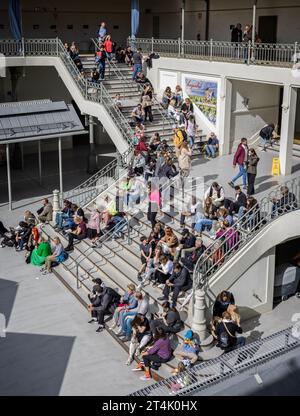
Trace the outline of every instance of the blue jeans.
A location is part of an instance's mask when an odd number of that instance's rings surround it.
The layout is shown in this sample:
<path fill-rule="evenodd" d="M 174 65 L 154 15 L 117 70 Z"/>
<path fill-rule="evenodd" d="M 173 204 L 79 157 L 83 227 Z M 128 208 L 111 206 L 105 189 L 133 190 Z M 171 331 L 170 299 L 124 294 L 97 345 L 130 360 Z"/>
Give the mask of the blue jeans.
<path fill-rule="evenodd" d="M 247 172 L 246 168 L 242 165 L 239 165 L 239 171 L 237 175 L 233 178 L 231 182 L 233 183 L 242 176 L 243 178 L 243 186 L 247 186 Z"/>
<path fill-rule="evenodd" d="M 246 338 L 242 336 L 241 337 L 237 337 L 237 342 L 235 348 L 236 349 L 244 346 L 246 342 Z"/>
<path fill-rule="evenodd" d="M 238 219 L 242 218 L 243 214 L 244 216 L 245 211 L 245 207 L 241 206 L 239 209 L 238 214 Z"/>
<path fill-rule="evenodd" d="M 196 232 L 200 233 L 206 228 L 211 229 L 213 222 L 211 219 L 200 219 L 200 220 L 196 222 L 194 229 Z"/>
<path fill-rule="evenodd" d="M 120 326 L 122 327 L 122 330 L 127 337 L 128 333 L 128 331 L 130 336 L 131 331 L 131 323 L 135 316 L 136 316 L 136 312 L 127 311 L 129 312 L 122 313 L 121 318 Z M 132 319 L 129 319 L 130 323 L 126 321 L 128 321 L 129 320 L 125 318 L 128 317 L 132 316 Z"/>
<path fill-rule="evenodd" d="M 62 227 L 63 221 L 68 219 L 70 217 L 67 214 L 63 213 L 57 213 L 56 216 L 55 220 L 56 224 L 55 224 L 58 228 L 62 229 Z"/>
<path fill-rule="evenodd" d="M 105 76 L 105 70 L 106 64 L 105 66 L 105 61 L 99 61 L 99 67 L 98 65 L 99 70 L 100 78 L 101 79 L 103 80 Z"/>
<path fill-rule="evenodd" d="M 140 64 L 135 64 L 134 67 L 134 71 L 132 76 L 132 80 L 134 80 L 135 81 L 137 77 L 137 74 L 141 72 L 142 72 L 142 65 Z"/>
<path fill-rule="evenodd" d="M 194 140 L 195 141 L 193 136 L 189 135 L 187 137 L 190 147 L 192 148 L 194 144 Z"/>
<path fill-rule="evenodd" d="M 212 156 L 214 159 L 216 152 L 215 147 L 212 145 L 205 145 L 205 149 L 208 156 Z"/>

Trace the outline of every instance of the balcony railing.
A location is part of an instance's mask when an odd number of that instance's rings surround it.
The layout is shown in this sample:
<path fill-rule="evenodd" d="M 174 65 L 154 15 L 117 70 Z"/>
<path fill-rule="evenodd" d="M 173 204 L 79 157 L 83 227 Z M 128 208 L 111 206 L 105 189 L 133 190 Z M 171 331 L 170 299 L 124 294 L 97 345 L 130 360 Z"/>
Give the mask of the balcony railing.
<path fill-rule="evenodd" d="M 118 154 L 117 160 L 113 161 L 93 176 L 87 181 L 70 191 L 65 193 L 64 197 L 69 199 L 81 206 L 85 205 L 97 196 L 96 193 L 102 189 L 109 178 L 117 180 L 119 176 L 119 168 L 126 165 L 130 162 L 133 149 L 133 142 L 134 132 L 131 127 L 126 118 L 115 104 L 103 84 L 88 82 L 81 74 L 60 40 L 56 39 L 28 39 L 16 40 L 4 39 L 0 40 L 0 52 L 6 57 L 54 56 L 60 58 L 68 71 L 81 94 L 85 100 L 102 104 L 128 144 L 128 149 L 122 154 Z"/>
<path fill-rule="evenodd" d="M 290 44 L 280 44 L 258 43 L 253 44 L 249 41 L 248 43 L 243 42 L 237 43 L 218 41 L 202 41 L 186 40 L 182 42 L 181 39 L 168 39 L 140 38 L 134 39 L 128 38 L 128 46 L 133 44 L 136 48 L 141 47 L 144 53 L 158 53 L 162 56 L 195 59 L 211 61 L 216 61 L 236 63 L 245 63 L 249 65 L 266 65 L 273 66 L 292 67 L 300 57 L 300 47 L 298 43 Z"/>

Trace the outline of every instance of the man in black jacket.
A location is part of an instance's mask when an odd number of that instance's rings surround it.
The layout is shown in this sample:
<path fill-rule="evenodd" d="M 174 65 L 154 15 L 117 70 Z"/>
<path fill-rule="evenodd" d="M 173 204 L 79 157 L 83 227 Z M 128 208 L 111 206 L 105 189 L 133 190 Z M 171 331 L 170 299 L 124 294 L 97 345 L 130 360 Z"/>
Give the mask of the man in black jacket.
<path fill-rule="evenodd" d="M 247 197 L 245 193 L 243 193 L 240 187 L 241 186 L 235 186 L 235 200 L 233 201 L 228 200 L 230 199 L 225 199 L 224 204 L 225 208 L 227 208 L 229 212 L 230 216 L 231 215 L 238 212 L 241 206 L 244 207 L 248 206 L 247 205 Z"/>
<path fill-rule="evenodd" d="M 182 250 L 181 257 L 181 263 L 191 272 L 192 272 L 197 263 L 198 259 L 199 259 L 206 249 L 205 245 L 203 243 L 201 238 L 197 237 L 195 242 L 195 246 L 194 246 L 192 251 L 188 250 Z"/>
<path fill-rule="evenodd" d="M 163 297 L 158 298 L 159 301 L 168 301 L 171 291 L 173 291 L 172 298 L 172 307 L 176 307 L 176 302 L 179 294 L 182 290 L 185 291 L 190 289 L 192 284 L 189 271 L 178 263 L 175 263 L 174 268 L 173 274 L 171 276 L 166 282 L 165 286 L 163 290 Z"/>
<path fill-rule="evenodd" d="M 278 198 L 272 198 L 271 201 L 273 202 L 272 211 L 272 216 L 273 218 L 276 214 L 280 215 L 286 212 L 288 212 L 294 209 L 297 209 L 298 206 L 296 197 L 294 193 L 290 192 L 288 187 L 283 185 L 280 189 L 281 195 L 281 197 L 277 199 Z"/>
<path fill-rule="evenodd" d="M 113 314 L 120 299 L 120 296 L 112 289 L 108 287 L 103 287 L 99 285 L 95 285 L 94 288 L 95 296 L 92 300 L 92 303 L 88 306 L 91 313 L 93 320 L 89 321 L 89 323 L 93 321 L 96 316 L 98 321 L 99 326 L 96 332 L 101 332 L 105 327 L 104 323 L 104 319 L 105 315 Z"/>
<path fill-rule="evenodd" d="M 274 129 L 275 127 L 273 123 L 270 124 L 261 129 L 260 134 L 261 139 L 262 137 L 263 143 L 264 148 L 261 150 L 266 151 L 266 147 L 269 142 L 271 147 L 273 146 L 273 139 L 272 141 Z"/>
<path fill-rule="evenodd" d="M 216 332 L 218 342 L 217 346 L 226 352 L 232 351 L 234 349 L 244 346 L 246 341 L 245 337 L 236 337 L 237 332 L 239 335 L 243 332 L 242 328 L 233 321 L 231 319 L 229 312 L 225 311 L 222 315 L 222 321 L 217 325 Z"/>
<path fill-rule="evenodd" d="M 231 42 L 236 43 L 242 42 L 243 37 L 242 26 L 239 22 L 232 30 L 231 33 Z"/>
<path fill-rule="evenodd" d="M 184 252 L 183 256 L 184 258 L 185 253 L 192 252 L 194 251 L 194 249 L 196 238 L 188 229 L 183 229 L 182 233 L 182 237 L 179 242 L 179 246 L 177 247 L 176 252 L 174 259 L 175 262 L 177 262 L 182 252 Z"/>

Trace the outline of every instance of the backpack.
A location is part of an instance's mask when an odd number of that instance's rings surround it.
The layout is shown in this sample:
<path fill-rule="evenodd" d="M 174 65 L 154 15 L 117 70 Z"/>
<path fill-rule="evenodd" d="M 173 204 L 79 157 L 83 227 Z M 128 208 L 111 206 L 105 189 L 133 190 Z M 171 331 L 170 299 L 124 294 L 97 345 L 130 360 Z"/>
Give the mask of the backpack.
<path fill-rule="evenodd" d="M 121 296 L 113 289 L 111 288 L 107 288 L 107 293 L 110 295 L 111 299 L 111 304 L 116 304 L 120 303 Z"/>
<path fill-rule="evenodd" d="M 185 140 L 184 135 L 182 130 L 180 130 L 175 134 L 174 139 L 174 144 L 178 149 L 181 146 L 184 141 Z"/>

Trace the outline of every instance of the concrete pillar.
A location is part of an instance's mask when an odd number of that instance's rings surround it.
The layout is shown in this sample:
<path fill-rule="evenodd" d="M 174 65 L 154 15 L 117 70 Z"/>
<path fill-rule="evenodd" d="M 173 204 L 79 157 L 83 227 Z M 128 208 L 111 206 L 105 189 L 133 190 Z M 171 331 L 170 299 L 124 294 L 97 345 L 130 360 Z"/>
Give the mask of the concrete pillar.
<path fill-rule="evenodd" d="M 231 109 L 232 97 L 232 82 L 226 78 L 222 76 L 221 83 L 220 105 L 219 120 L 219 132 L 217 133 L 219 141 L 219 145 L 220 149 L 219 148 L 220 155 L 226 155 L 230 153 L 230 137 L 231 117 L 232 113 Z"/>
<path fill-rule="evenodd" d="M 201 344 L 202 349 L 206 349 L 210 347 L 213 341 L 213 337 L 207 332 L 206 315 L 205 292 L 201 289 L 197 289 L 195 292 L 195 299 L 193 316 L 192 325 L 192 329 L 199 337 Z"/>
<path fill-rule="evenodd" d="M 98 170 L 97 167 L 97 156 L 95 150 L 94 130 L 94 120 L 93 116 L 89 116 L 89 136 L 90 146 L 88 158 L 88 166 L 87 171 L 89 174 L 93 174 Z"/>
<path fill-rule="evenodd" d="M 7 168 L 7 172 L 8 190 L 9 208 L 10 211 L 12 211 L 12 193 L 11 176 L 10 157 L 10 145 L 8 144 L 6 144 L 6 150 Z"/>
<path fill-rule="evenodd" d="M 280 139 L 280 149 L 279 154 L 281 175 L 290 175 L 292 172 L 292 162 L 293 144 L 295 129 L 296 108 L 297 94 L 297 90 L 289 85 L 285 85 L 284 88 L 282 110 L 281 128 Z"/>
<path fill-rule="evenodd" d="M 58 139 L 58 143 L 59 161 L 59 174 L 60 192 L 60 202 L 62 205 L 63 199 L 63 174 L 62 157 L 62 140 L 60 136 Z"/>
<path fill-rule="evenodd" d="M 60 204 L 60 191 L 58 190 L 54 190 L 53 193 L 53 213 L 52 222 L 55 223 L 56 214 L 61 211 Z"/>

